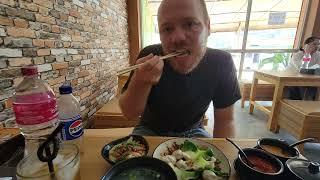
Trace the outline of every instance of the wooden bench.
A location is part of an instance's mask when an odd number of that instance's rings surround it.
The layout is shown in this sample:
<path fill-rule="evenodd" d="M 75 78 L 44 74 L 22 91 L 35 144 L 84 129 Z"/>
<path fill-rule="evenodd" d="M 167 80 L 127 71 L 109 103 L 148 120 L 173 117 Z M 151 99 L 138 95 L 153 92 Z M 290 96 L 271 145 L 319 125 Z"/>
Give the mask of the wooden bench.
<path fill-rule="evenodd" d="M 109 128 L 119 128 L 130 127 L 134 127 L 140 121 L 137 119 L 128 119 L 123 115 L 119 106 L 119 101 L 118 97 L 114 97 L 112 100 L 107 103 L 93 115 L 94 124 L 93 127 L 98 129 Z"/>
<path fill-rule="evenodd" d="M 127 74 L 118 75 L 118 84 L 117 95 L 118 97 L 121 93 L 123 87 L 127 81 L 130 75 L 130 73 L 125 73 Z"/>
<path fill-rule="evenodd" d="M 312 137 L 320 139 L 320 101 L 308 101 L 286 100 L 281 100 L 279 105 L 280 107 L 278 119 L 278 124 L 280 128 L 284 129 L 292 135 L 298 139 L 303 139 L 308 137 Z"/>
<path fill-rule="evenodd" d="M 119 100 L 117 96 L 107 103 L 93 115 L 94 123 L 93 127 L 98 129 L 105 128 L 115 128 L 134 127 L 139 121 L 139 119 L 134 119 L 134 120 L 126 118 L 122 113 L 122 112 L 119 106 Z M 204 122 L 204 126 L 207 126 L 208 122 L 208 118 L 205 116 L 203 120 Z"/>
<path fill-rule="evenodd" d="M 133 127 L 138 123 L 138 119 L 128 119 L 123 115 L 119 106 L 119 96 L 121 93 L 121 91 L 127 80 L 129 76 L 129 72 L 118 76 L 118 88 L 116 97 L 115 97 L 107 103 L 93 115 L 93 119 L 94 123 L 93 124 L 93 128 L 99 129 L 110 128 L 118 128 Z"/>
<path fill-rule="evenodd" d="M 276 87 L 272 84 L 264 81 L 259 81 L 259 82 L 256 93 L 256 101 L 272 101 L 274 92 L 274 87 Z M 250 95 L 251 91 L 252 81 L 246 80 L 241 80 L 239 81 L 241 93 L 242 98 L 241 99 L 241 107 L 244 108 L 245 101 L 247 101 L 250 99 Z"/>

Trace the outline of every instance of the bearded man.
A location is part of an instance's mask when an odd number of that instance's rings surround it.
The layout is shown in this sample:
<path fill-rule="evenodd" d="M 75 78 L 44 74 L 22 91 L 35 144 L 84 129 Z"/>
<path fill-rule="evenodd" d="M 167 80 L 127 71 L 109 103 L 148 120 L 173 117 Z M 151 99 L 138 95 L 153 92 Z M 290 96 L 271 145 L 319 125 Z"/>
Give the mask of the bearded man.
<path fill-rule="evenodd" d="M 163 0 L 158 10 L 158 21 L 161 44 L 148 46 L 141 51 L 136 64 L 143 63 L 143 66 L 131 73 L 128 81 L 124 87 L 122 95 L 120 96 L 119 103 L 122 111 L 125 116 L 131 119 L 140 117 L 140 123 L 134 128 L 133 133 L 138 135 L 159 136 L 198 137 L 211 137 L 209 133 L 203 128 L 203 117 L 211 102 L 213 103 L 214 109 L 214 122 L 213 135 L 216 137 L 234 137 L 234 129 L 233 104 L 241 98 L 235 67 L 231 55 L 226 52 L 206 47 L 207 41 L 210 34 L 210 21 L 204 0 Z M 187 50 L 191 53 L 185 55 L 179 56 L 166 60 L 160 60 L 159 57 L 180 50 Z"/>

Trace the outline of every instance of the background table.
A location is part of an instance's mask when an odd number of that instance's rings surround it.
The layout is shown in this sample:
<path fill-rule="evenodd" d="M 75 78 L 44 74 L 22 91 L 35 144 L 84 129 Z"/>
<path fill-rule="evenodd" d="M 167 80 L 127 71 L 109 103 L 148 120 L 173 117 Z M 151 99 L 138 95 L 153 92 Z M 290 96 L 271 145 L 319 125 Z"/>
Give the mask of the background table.
<path fill-rule="evenodd" d="M 254 77 L 251 89 L 250 100 L 250 108 L 249 113 L 253 114 L 253 110 L 255 106 L 259 109 L 265 112 L 269 115 L 268 126 L 269 130 L 274 132 L 278 132 L 279 128 L 278 129 L 277 117 L 279 113 L 279 101 L 283 96 L 283 90 L 285 86 L 303 86 L 318 87 L 318 90 L 316 99 L 319 99 L 320 75 L 311 75 L 301 74 L 295 71 L 279 71 L 281 72 L 269 71 L 255 70 Z M 271 110 L 262 106 L 255 102 L 255 98 L 258 80 L 262 80 L 276 85 L 275 86 Z"/>

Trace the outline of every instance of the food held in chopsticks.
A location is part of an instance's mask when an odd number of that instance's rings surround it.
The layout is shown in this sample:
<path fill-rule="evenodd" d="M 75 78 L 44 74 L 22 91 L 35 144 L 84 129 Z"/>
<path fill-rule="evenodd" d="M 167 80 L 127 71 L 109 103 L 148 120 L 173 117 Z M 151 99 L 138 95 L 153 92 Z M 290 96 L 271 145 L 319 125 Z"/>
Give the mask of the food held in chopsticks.
<path fill-rule="evenodd" d="M 220 165 L 221 161 L 215 157 L 212 149 L 208 147 L 209 148 L 200 148 L 195 144 L 189 140 L 185 140 L 183 144 L 172 143 L 174 144 L 170 147 L 167 147 L 167 151 L 160 155 L 160 159 L 168 163 L 174 170 L 179 180 L 197 179 L 210 180 L 223 179 L 228 176 L 228 173 L 222 171 Z"/>
<path fill-rule="evenodd" d="M 117 161 L 125 160 L 130 158 L 144 156 L 146 153 L 146 149 L 145 145 L 140 143 L 139 141 L 135 141 L 131 136 L 129 139 L 123 142 L 112 147 L 109 153 L 109 159 L 114 162 L 119 162 Z"/>

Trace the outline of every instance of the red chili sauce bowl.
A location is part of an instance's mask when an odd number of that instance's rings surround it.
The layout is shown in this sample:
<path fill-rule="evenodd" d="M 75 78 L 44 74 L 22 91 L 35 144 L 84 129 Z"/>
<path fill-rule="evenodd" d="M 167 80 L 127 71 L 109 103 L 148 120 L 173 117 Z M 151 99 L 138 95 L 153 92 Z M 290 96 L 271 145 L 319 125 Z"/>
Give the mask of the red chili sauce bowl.
<path fill-rule="evenodd" d="M 249 154 L 248 159 L 251 163 L 252 164 L 254 169 L 263 173 L 276 173 L 278 172 L 278 168 L 269 161 L 259 156 L 255 155 L 250 155 Z"/>
<path fill-rule="evenodd" d="M 248 157 L 250 161 L 254 166 L 255 167 L 250 167 L 247 163 L 245 159 L 239 153 L 238 157 L 235 161 L 235 168 L 240 177 L 243 177 L 240 179 L 252 180 L 250 179 L 271 180 L 278 179 L 282 174 L 284 170 L 284 166 L 280 160 L 272 155 L 271 154 L 259 149 L 251 148 L 245 148 L 243 150 Z"/>

